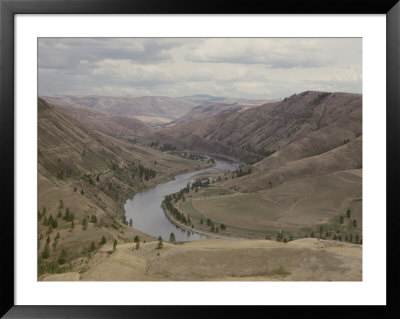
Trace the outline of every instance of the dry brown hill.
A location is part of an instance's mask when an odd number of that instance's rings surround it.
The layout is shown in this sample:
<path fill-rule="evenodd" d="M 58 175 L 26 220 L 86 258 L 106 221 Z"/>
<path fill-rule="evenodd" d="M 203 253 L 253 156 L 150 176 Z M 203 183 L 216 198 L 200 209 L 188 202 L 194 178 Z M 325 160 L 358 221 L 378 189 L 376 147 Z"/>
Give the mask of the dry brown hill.
<path fill-rule="evenodd" d="M 108 241 L 116 239 L 120 242 L 126 240 L 132 241 L 135 234 L 140 234 L 144 239 L 149 237 L 122 223 L 122 205 L 129 196 L 138 191 L 170 179 L 179 172 L 196 168 L 189 161 L 142 146 L 101 134 L 88 128 L 81 123 L 56 109 L 42 99 L 38 99 L 38 205 L 39 217 L 38 230 L 40 255 L 44 248 L 47 236 L 52 246 L 50 257 L 42 261 L 40 271 L 49 266 L 48 262 L 56 260 L 62 249 L 66 249 L 71 257 L 87 253 L 92 241 L 97 245 L 103 235 Z M 51 227 L 47 222 L 50 218 L 56 220 Z M 88 223 L 87 229 L 83 229 L 84 218 Z M 66 219 L 68 212 L 74 216 Z M 58 232 L 61 238 L 56 239 Z"/>
<path fill-rule="evenodd" d="M 265 103 L 265 101 L 257 100 L 250 100 L 246 101 L 231 103 L 208 103 L 200 105 L 194 108 L 186 114 L 179 118 L 170 124 L 177 124 L 185 122 L 188 122 L 201 119 L 206 117 L 213 116 L 226 113 L 231 113 L 243 111 L 260 105 Z"/>
<path fill-rule="evenodd" d="M 136 119 L 136 118 L 128 116 L 120 116 L 98 112 L 88 107 L 76 106 L 78 105 L 63 106 L 55 104 L 56 109 L 64 113 L 77 120 L 89 128 L 100 132 L 104 134 L 120 138 L 130 139 L 134 140 L 138 137 L 151 133 L 151 128 L 143 122 Z"/>
<path fill-rule="evenodd" d="M 66 107 L 70 107 L 74 105 L 89 107 L 96 111 L 121 116 L 130 116 L 149 124 L 154 125 L 164 124 L 172 121 L 180 117 L 199 104 L 185 99 L 156 96 L 128 97 L 130 96 L 120 97 L 92 96 L 59 96 L 57 97 L 42 97 L 52 104 Z"/>
<path fill-rule="evenodd" d="M 165 244 L 163 249 L 157 250 L 155 242 L 145 243 L 137 251 L 133 244 L 121 244 L 114 253 L 110 254 L 111 245 L 107 245 L 90 260 L 83 263 L 79 260 L 74 262 L 73 272 L 42 277 L 41 280 L 50 281 L 160 281 L 278 281 L 362 281 L 362 249 L 360 245 L 325 240 L 309 239 L 303 239 L 290 242 L 286 244 L 268 240 L 238 241 L 214 240 L 204 240 L 186 243 L 182 245 Z"/>
<path fill-rule="evenodd" d="M 261 159 L 275 151 L 281 150 L 281 158 L 286 157 L 291 160 L 319 154 L 339 146 L 362 134 L 362 98 L 361 94 L 317 92 L 308 91 L 300 94 L 294 95 L 279 102 L 268 103 L 245 111 L 218 115 L 180 124 L 160 130 L 145 138 L 146 143 L 156 142 L 160 146 L 166 143 L 173 144 L 176 148 L 203 152 L 220 153 L 237 157 L 250 162 Z"/>

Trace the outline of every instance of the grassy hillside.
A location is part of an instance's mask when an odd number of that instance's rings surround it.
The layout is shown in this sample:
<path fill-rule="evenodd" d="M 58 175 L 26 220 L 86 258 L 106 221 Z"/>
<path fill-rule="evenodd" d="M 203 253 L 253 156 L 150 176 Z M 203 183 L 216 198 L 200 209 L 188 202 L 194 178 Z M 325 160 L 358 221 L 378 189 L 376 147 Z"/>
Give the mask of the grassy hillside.
<path fill-rule="evenodd" d="M 268 240 L 238 241 L 212 240 L 204 240 L 177 245 L 165 243 L 162 249 L 157 249 L 157 242 L 141 244 L 140 249 L 135 249 L 135 244 L 122 244 L 112 253 L 112 245 L 106 245 L 87 263 L 82 263 L 78 260 L 74 262 L 71 272 L 65 274 L 46 276 L 40 279 L 47 281 L 74 280 L 90 281 L 236 281 L 362 281 L 362 246 L 345 243 L 313 239 L 301 239 L 286 244 Z"/>
<path fill-rule="evenodd" d="M 48 267 L 59 257 L 63 248 L 68 252 L 68 259 L 88 254 L 93 241 L 97 248 L 103 235 L 107 241 L 132 241 L 135 235 L 139 234 L 145 238 L 150 239 L 150 237 L 140 233 L 125 223 L 122 209 L 124 201 L 136 192 L 169 179 L 181 171 L 194 169 L 202 164 L 194 165 L 183 159 L 95 132 L 74 119 L 56 110 L 43 100 L 39 98 L 38 103 L 38 234 L 39 257 L 45 249 L 51 255 L 40 259 L 39 271 L 49 271 Z M 47 236 L 49 242 L 46 246 Z"/>

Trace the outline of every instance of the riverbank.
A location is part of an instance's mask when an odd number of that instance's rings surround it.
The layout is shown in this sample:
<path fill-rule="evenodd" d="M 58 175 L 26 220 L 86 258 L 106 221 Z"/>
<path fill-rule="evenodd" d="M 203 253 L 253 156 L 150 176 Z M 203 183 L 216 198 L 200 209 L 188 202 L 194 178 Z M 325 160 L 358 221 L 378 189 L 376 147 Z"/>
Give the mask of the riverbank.
<path fill-rule="evenodd" d="M 125 203 L 125 213 L 127 220 L 133 219 L 133 227 L 156 238 L 160 236 L 165 240 L 169 239 L 171 232 L 174 232 L 177 241 L 191 241 L 203 238 L 203 235 L 186 230 L 182 227 L 178 227 L 167 218 L 161 206 L 163 201 L 167 195 L 178 192 L 187 186 L 189 179 L 200 173 L 207 172 L 213 172 L 217 170 L 231 170 L 236 168 L 236 164 L 224 161 L 216 161 L 215 165 L 198 170 L 176 175 L 174 179 L 166 183 L 160 184 L 145 191 L 137 193 Z M 208 236 L 216 237 L 215 234 L 208 234 Z"/>
<path fill-rule="evenodd" d="M 202 163 L 194 170 L 187 169 L 179 170 L 178 171 L 163 177 L 159 179 L 157 184 L 144 185 L 144 187 L 137 189 L 139 190 L 134 191 L 130 191 L 123 193 L 121 198 L 118 202 L 118 205 L 120 213 L 120 216 L 123 220 L 124 216 L 126 219 L 126 214 L 125 205 L 127 201 L 137 194 L 145 191 L 155 187 L 161 184 L 163 184 L 174 180 L 176 176 L 182 174 L 192 172 L 203 169 L 213 167 L 216 165 L 210 163 L 206 163 L 205 162 L 203 166 Z M 151 237 L 155 239 L 156 237 L 149 235 Z M 129 220 L 127 217 L 127 221 L 129 222 Z"/>

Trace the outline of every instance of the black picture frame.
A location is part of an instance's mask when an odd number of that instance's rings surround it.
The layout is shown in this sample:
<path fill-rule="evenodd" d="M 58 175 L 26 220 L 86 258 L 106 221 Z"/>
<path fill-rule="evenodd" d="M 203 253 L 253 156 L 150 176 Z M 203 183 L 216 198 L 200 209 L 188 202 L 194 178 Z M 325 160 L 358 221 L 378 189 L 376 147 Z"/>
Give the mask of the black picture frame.
<path fill-rule="evenodd" d="M 400 83 L 399 79 L 400 35 L 400 3 L 396 0 L 385 1 L 381 0 L 303 0 L 226 2 L 205 0 L 201 1 L 164 0 L 54 0 L 50 1 L 28 0 L 0 0 L 1 45 L 0 56 L 1 61 L 0 84 L 0 179 L 2 185 L 1 198 L 1 213 L 3 226 L 2 235 L 4 246 L 1 252 L 1 303 L 0 314 L 6 318 L 134 318 L 196 317 L 225 317 L 231 314 L 236 316 L 245 317 L 250 310 L 254 316 L 256 311 L 269 316 L 283 316 L 290 315 L 311 317 L 315 311 L 326 317 L 352 317 L 360 315 L 389 318 L 399 316 L 398 297 L 397 291 L 399 283 L 397 249 L 399 240 L 397 235 L 399 205 L 396 183 L 399 179 L 398 163 L 400 159 L 399 155 L 398 138 L 400 134 Z M 387 23 L 386 36 L 387 44 L 387 65 L 386 148 L 386 166 L 387 188 L 386 216 L 387 220 L 387 306 L 319 306 L 312 309 L 308 306 L 273 307 L 257 306 L 224 307 L 220 306 L 50 306 L 16 306 L 14 302 L 14 188 L 15 160 L 14 149 L 14 14 L 120 14 L 149 14 L 328 14 L 385 14 Z"/>

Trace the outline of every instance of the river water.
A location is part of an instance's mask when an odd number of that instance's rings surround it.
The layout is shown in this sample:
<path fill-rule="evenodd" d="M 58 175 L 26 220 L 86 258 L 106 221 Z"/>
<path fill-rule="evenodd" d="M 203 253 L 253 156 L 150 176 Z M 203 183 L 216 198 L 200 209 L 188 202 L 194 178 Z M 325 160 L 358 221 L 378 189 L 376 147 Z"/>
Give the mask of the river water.
<path fill-rule="evenodd" d="M 216 166 L 177 175 L 174 180 L 156 186 L 152 188 L 136 194 L 132 198 L 127 200 L 124 207 L 127 220 L 132 219 L 134 228 L 155 237 L 161 236 L 164 241 L 169 241 L 170 233 L 173 232 L 177 241 L 190 241 L 207 238 L 207 236 L 202 235 L 183 230 L 172 224 L 165 216 L 161 204 L 165 196 L 177 192 L 185 187 L 191 177 L 200 173 L 211 172 L 218 170 L 233 170 L 238 168 L 239 164 L 216 159 Z"/>

